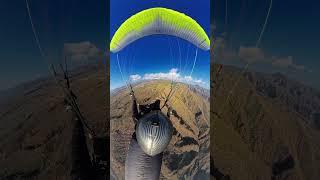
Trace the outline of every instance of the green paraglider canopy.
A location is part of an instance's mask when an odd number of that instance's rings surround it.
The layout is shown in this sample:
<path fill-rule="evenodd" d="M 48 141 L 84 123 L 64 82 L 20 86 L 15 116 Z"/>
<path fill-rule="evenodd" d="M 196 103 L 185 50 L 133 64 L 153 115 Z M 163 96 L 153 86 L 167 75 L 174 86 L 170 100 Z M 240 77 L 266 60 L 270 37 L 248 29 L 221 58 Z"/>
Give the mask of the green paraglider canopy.
<path fill-rule="evenodd" d="M 144 10 L 134 15 L 129 18 L 123 23 L 121 25 L 115 33 L 111 41 L 110 46 L 110 51 L 115 53 L 121 50 L 128 45 L 136 40 L 146 36 L 157 34 L 163 34 L 175 36 L 179 37 L 186 40 L 190 42 L 199 48 L 206 50 L 210 50 L 210 41 L 207 35 L 203 29 L 195 20 L 188 16 L 184 14 L 177 11 L 165 8 L 157 7 Z"/>

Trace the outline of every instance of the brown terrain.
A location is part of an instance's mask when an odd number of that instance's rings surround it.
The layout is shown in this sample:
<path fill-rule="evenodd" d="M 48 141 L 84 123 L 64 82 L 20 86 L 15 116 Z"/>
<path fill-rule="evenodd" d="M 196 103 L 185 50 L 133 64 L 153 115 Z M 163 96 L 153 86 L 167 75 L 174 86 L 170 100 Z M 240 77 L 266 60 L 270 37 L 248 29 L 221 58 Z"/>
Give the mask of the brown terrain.
<path fill-rule="evenodd" d="M 240 70 L 235 68 L 226 66 L 219 73 L 220 65 L 212 65 L 212 74 L 211 94 L 213 95 L 211 103 L 211 128 L 210 135 L 211 142 L 210 146 L 211 152 L 211 175 L 220 180 L 223 175 L 231 177 L 229 179 L 244 179 L 249 180 L 253 179 L 302 180 L 315 180 L 320 178 L 320 134 L 319 127 L 320 97 L 316 90 L 290 80 L 279 74 L 268 75 L 259 73 L 248 72 L 243 74 Z M 239 77 L 241 77 L 237 87 L 230 93 Z"/>
<path fill-rule="evenodd" d="M 168 107 L 164 107 L 162 110 L 166 115 L 169 106 L 174 110 L 170 120 L 172 121 L 174 128 L 173 136 L 171 141 L 164 153 L 161 171 L 161 179 L 209 179 L 209 164 L 210 158 L 209 149 L 209 100 L 208 96 L 201 95 L 194 87 L 190 88 L 185 84 L 177 83 L 174 87 L 174 93 L 167 103 Z M 124 170 L 125 160 L 131 136 L 134 130 L 134 125 L 132 120 L 131 103 L 128 89 L 122 89 L 112 93 L 110 103 L 110 115 L 111 123 L 110 127 L 111 149 L 111 168 L 113 179 L 124 179 Z M 140 83 L 134 86 L 135 95 L 139 104 L 149 104 L 157 99 L 161 99 L 161 107 L 170 91 L 171 81 L 158 80 Z"/>
<path fill-rule="evenodd" d="M 225 66 L 218 74 L 218 65 L 213 65 L 211 90 L 210 117 L 210 173 L 212 178 L 221 179 L 224 175 L 234 179 L 270 179 L 281 180 L 287 179 L 315 180 L 320 178 L 320 133 L 319 129 L 320 119 L 320 95 L 318 91 L 288 79 L 279 73 L 271 75 L 251 72 L 242 75 L 239 69 Z M 0 107 L 0 179 L 70 179 L 70 164 L 71 114 L 65 111 L 62 92 L 51 80 L 41 79 L 18 87 L 5 92 L 1 92 Z M 195 179 L 202 179 L 208 171 L 208 131 L 209 109 L 206 95 L 198 88 L 192 87 L 190 92 L 183 84 L 179 84 L 174 96 L 169 103 L 176 111 L 172 121 L 176 130 L 172 140 L 165 153 L 161 178 L 166 179 L 184 178 L 184 174 Z M 109 121 L 109 96 L 108 77 L 104 67 L 100 65 L 88 68 L 80 72 L 72 74 L 71 84 L 78 98 L 79 105 L 90 126 L 101 136 L 109 134 L 108 130 L 111 122 L 111 173 L 113 177 L 123 177 L 125 156 L 129 139 L 133 130 L 130 113 L 128 93 L 121 89 L 113 93 L 111 100 L 111 121 Z M 135 85 L 135 89 L 139 103 L 148 103 L 157 98 L 163 99 L 168 92 L 168 82 L 161 81 Z M 231 95 L 227 98 L 238 77 L 242 77 Z"/>
<path fill-rule="evenodd" d="M 70 160 L 71 124 L 71 113 L 65 111 L 64 102 L 64 97 L 62 91 L 57 87 L 53 81 L 44 79 L 36 81 L 20 86 L 14 96 L 5 105 L 1 105 L 0 112 L 0 179 L 70 179 Z M 109 122 L 107 118 L 107 98 L 108 93 L 106 85 L 106 74 L 103 65 L 88 68 L 80 72 L 71 75 L 71 84 L 78 98 L 79 105 L 88 123 L 96 132 L 100 136 L 108 134 Z"/>

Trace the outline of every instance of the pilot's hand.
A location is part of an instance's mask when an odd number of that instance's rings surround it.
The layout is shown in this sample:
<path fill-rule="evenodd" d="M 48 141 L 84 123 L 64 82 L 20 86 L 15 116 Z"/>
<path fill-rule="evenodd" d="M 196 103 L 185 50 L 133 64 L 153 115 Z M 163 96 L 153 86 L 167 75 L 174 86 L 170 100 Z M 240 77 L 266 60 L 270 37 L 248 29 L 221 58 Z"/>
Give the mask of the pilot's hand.
<path fill-rule="evenodd" d="M 167 116 L 169 119 L 172 114 L 173 114 L 172 109 L 173 108 L 169 107 L 167 112 Z"/>
<path fill-rule="evenodd" d="M 135 100 L 135 97 L 133 92 L 132 90 L 129 94 L 132 99 Z"/>

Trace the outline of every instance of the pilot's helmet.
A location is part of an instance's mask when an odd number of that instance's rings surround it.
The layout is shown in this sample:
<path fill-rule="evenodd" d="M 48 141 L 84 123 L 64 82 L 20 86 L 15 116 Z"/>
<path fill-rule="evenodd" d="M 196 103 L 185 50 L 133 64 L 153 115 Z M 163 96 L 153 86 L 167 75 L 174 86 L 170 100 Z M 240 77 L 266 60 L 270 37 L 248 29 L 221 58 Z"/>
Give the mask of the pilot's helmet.
<path fill-rule="evenodd" d="M 143 116 L 138 122 L 136 128 L 136 136 L 138 143 L 144 152 L 149 155 L 152 156 L 156 155 L 164 151 L 171 139 L 173 130 L 172 124 L 166 116 L 159 110 L 157 111 L 153 111 Z"/>

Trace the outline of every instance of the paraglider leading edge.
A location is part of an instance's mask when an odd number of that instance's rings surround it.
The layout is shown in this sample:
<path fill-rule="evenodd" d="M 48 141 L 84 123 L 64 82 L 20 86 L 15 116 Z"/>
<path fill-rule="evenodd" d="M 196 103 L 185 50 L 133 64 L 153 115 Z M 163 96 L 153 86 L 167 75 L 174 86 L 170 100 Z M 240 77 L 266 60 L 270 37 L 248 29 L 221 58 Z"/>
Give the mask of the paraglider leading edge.
<path fill-rule="evenodd" d="M 184 14 L 177 11 L 166 8 L 159 7 L 155 7 L 141 11 L 128 18 L 117 30 L 112 38 L 110 45 L 110 51 L 114 53 L 121 51 L 125 47 L 131 43 L 143 37 L 156 34 L 164 34 L 179 37 L 186 40 L 190 42 L 199 48 L 206 51 L 210 49 L 210 41 L 207 35 L 204 30 L 195 20 L 188 16 Z"/>

